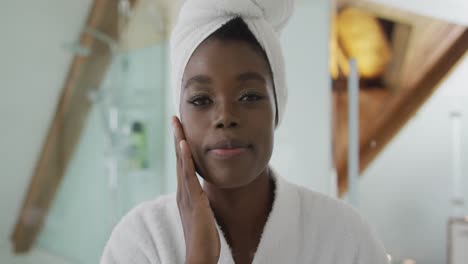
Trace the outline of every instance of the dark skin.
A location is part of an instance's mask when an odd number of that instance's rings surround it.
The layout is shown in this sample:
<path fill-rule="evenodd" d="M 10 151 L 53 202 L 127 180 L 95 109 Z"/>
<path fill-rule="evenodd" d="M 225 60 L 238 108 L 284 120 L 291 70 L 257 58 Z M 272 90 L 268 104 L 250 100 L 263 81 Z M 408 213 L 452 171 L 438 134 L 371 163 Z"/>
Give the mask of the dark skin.
<path fill-rule="evenodd" d="M 272 154 L 275 123 L 275 107 L 273 85 L 268 63 L 262 54 L 249 43 L 242 41 L 228 41 L 213 39 L 207 39 L 197 48 L 188 63 L 183 76 L 180 109 L 181 120 L 173 118 L 177 158 L 177 173 L 178 179 L 177 200 L 183 226 L 186 246 L 186 263 L 217 263 L 220 252 L 219 234 L 216 229 L 216 222 L 220 225 L 231 248 L 235 263 L 251 263 L 257 248 L 273 202 L 273 183 L 271 179 L 268 164 Z M 205 183 L 203 189 L 196 178 L 195 171 L 204 178 Z"/>

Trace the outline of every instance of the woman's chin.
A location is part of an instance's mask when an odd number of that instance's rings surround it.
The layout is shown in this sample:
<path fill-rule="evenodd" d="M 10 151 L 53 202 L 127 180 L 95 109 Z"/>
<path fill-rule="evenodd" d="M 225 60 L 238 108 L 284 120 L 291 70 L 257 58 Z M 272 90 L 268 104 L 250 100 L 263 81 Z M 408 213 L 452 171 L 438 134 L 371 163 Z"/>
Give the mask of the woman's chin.
<path fill-rule="evenodd" d="M 254 180 L 255 180 L 255 176 L 246 176 L 249 175 L 254 175 L 251 173 L 235 173 L 237 174 L 229 173 L 217 173 L 214 175 L 207 174 L 206 176 L 201 176 L 206 182 L 215 187 L 224 189 L 237 188 L 245 186 L 249 184 Z"/>

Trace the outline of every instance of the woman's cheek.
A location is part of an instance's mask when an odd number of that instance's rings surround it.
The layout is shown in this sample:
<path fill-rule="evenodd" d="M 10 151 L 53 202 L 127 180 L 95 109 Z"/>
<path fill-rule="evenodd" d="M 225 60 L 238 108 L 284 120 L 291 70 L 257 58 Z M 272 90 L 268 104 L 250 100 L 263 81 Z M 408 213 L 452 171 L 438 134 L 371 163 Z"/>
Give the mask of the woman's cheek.
<path fill-rule="evenodd" d="M 203 138 L 203 131 L 198 127 L 193 124 L 189 125 L 188 123 L 186 130 L 185 131 L 185 135 L 188 143 L 191 149 L 192 157 L 197 166 L 203 165 L 202 164 L 203 160 L 203 145 L 202 143 L 204 139 Z"/>

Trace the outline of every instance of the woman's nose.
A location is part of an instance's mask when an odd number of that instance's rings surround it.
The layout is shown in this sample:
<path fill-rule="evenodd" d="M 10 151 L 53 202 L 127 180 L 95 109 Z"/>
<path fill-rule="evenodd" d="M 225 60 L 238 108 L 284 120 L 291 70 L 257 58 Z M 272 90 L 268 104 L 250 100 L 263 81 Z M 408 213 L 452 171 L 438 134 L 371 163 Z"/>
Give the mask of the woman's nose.
<path fill-rule="evenodd" d="M 236 127 L 239 125 L 239 121 L 237 117 L 238 116 L 235 111 L 235 106 L 233 106 L 228 103 L 221 103 L 217 108 L 217 118 L 215 122 L 216 129 L 217 128 L 231 128 Z"/>

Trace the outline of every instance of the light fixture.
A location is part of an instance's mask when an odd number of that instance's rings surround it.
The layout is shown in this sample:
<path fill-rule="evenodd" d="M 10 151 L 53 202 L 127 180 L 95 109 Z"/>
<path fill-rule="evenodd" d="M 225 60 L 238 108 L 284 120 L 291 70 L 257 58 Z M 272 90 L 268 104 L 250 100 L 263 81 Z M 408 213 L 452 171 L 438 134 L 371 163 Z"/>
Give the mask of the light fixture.
<path fill-rule="evenodd" d="M 350 7 L 342 10 L 334 17 L 331 23 L 330 62 L 330 71 L 333 78 L 337 79 L 340 75 L 349 76 L 349 69 L 347 61 L 351 58 L 355 58 L 357 62 L 359 74 L 361 78 L 373 79 L 381 77 L 390 61 L 392 52 L 382 26 L 377 18 L 368 12 L 355 8 Z"/>

